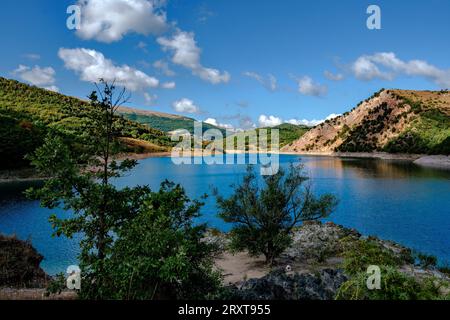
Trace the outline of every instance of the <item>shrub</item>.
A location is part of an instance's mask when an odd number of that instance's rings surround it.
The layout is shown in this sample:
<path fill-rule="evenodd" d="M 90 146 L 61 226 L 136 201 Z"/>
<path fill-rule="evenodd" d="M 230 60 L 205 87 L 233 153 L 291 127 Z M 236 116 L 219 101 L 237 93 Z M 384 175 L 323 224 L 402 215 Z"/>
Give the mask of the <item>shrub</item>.
<path fill-rule="evenodd" d="M 282 168 L 276 175 L 264 176 L 262 188 L 253 169 L 250 165 L 241 185 L 236 186 L 233 194 L 226 199 L 216 193 L 218 206 L 220 210 L 219 216 L 226 222 L 234 224 L 231 231 L 231 248 L 235 250 L 248 250 L 250 254 L 255 255 L 264 254 L 267 263 L 273 264 L 275 259 L 291 244 L 291 232 L 293 228 L 303 221 L 320 219 L 328 216 L 336 206 L 337 202 L 336 198 L 330 194 L 315 197 L 310 188 L 303 186 L 307 179 L 302 173 L 301 167 L 291 166 L 288 174 Z"/>

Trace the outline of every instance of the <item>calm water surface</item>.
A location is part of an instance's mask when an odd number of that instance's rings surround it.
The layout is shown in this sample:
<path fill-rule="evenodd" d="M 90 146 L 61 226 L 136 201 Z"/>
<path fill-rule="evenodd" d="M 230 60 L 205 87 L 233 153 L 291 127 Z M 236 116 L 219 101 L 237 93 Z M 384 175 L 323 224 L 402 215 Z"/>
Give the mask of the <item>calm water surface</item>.
<path fill-rule="evenodd" d="M 345 159 L 325 157 L 304 157 L 281 155 L 280 160 L 282 166 L 301 161 L 305 166 L 305 171 L 310 175 L 314 190 L 318 193 L 334 193 L 340 200 L 339 206 L 329 219 L 333 222 L 358 229 L 361 233 L 395 241 L 418 250 L 438 256 L 442 263 L 450 263 L 450 171 L 427 169 L 421 168 L 410 163 L 377 160 Z M 15 234 L 22 239 L 30 239 L 39 252 L 45 256 L 42 266 L 48 273 L 53 274 L 64 271 L 70 264 L 76 264 L 76 257 L 79 251 L 78 244 L 79 237 L 70 240 L 63 238 L 52 238 L 52 230 L 48 220 L 49 214 L 56 213 L 63 218 L 71 213 L 40 208 L 39 203 L 25 199 L 22 193 L 31 183 L 9 183 L 0 185 L 0 232 L 6 234 Z M 147 184 L 156 189 L 162 181 L 166 179 L 182 184 L 190 196 L 197 198 L 206 193 L 211 194 L 212 187 L 217 187 L 222 194 L 226 195 L 230 193 L 230 185 L 239 182 L 245 171 L 245 165 L 173 165 L 170 158 L 151 158 L 140 161 L 139 167 L 117 182 L 118 186 Z M 214 199 L 210 196 L 202 210 L 203 215 L 202 220 L 208 222 L 210 226 L 225 230 L 230 228 L 216 217 Z"/>

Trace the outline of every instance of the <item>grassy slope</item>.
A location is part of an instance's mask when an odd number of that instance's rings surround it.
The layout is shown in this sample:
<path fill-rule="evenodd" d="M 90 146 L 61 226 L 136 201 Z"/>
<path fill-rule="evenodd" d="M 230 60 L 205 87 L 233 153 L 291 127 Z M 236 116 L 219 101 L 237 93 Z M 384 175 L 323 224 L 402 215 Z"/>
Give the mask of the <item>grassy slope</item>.
<path fill-rule="evenodd" d="M 67 96 L 24 84 L 17 81 L 0 77 L 0 168 L 17 168 L 27 166 L 28 162 L 23 159 L 26 154 L 35 150 L 41 143 L 45 135 L 52 130 L 57 130 L 72 138 L 76 138 L 81 132 L 82 125 L 86 121 L 85 110 L 89 107 L 87 103 L 79 99 Z M 121 135 L 125 137 L 144 140 L 156 146 L 157 151 L 164 151 L 173 144 L 164 132 L 118 117 L 118 124 L 121 128 Z M 126 151 L 141 151 L 130 144 L 129 148 L 124 145 Z"/>
<path fill-rule="evenodd" d="M 267 135 L 270 144 L 271 129 L 279 129 L 279 138 L 280 148 L 291 143 L 292 142 L 298 139 L 310 129 L 310 127 L 285 123 L 271 128 L 259 128 L 255 130 L 258 136 L 261 129 L 267 129 Z M 249 132 L 239 132 L 234 135 L 235 146 L 237 142 L 237 138 L 245 135 Z M 246 146 L 248 146 L 248 141 L 246 141 Z"/>
<path fill-rule="evenodd" d="M 194 132 L 194 123 L 196 120 L 191 118 L 173 115 L 154 112 L 149 112 L 126 108 L 122 108 L 119 112 L 127 119 L 146 125 L 150 127 L 155 128 L 164 132 L 169 132 L 174 131 L 180 129 L 187 129 L 192 135 Z M 203 132 L 209 129 L 216 129 L 220 130 L 225 135 L 225 130 L 217 127 L 211 124 L 203 123 Z"/>

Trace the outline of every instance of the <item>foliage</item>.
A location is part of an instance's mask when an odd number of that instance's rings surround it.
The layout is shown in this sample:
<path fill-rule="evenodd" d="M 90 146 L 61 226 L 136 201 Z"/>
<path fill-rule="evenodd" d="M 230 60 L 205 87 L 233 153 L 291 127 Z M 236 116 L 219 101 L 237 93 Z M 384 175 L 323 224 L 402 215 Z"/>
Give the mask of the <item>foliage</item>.
<path fill-rule="evenodd" d="M 431 278 L 425 279 L 420 281 L 410 276 L 400 272 L 396 267 L 388 266 L 380 266 L 381 272 L 381 289 L 377 289 L 369 290 L 366 283 L 368 275 L 364 272 L 359 272 L 346 282 L 342 284 L 336 295 L 336 299 L 341 300 L 422 300 L 449 299 L 450 296 L 441 295 L 439 288 L 448 288 L 448 283 L 437 279 Z"/>
<path fill-rule="evenodd" d="M 188 130 L 191 134 L 194 134 L 194 125 L 195 119 L 184 117 L 175 117 L 171 116 L 165 117 L 162 115 L 154 115 L 140 114 L 136 112 L 122 112 L 121 115 L 125 118 L 138 123 L 143 124 L 156 129 L 160 130 L 164 132 L 169 132 L 177 130 L 182 129 Z M 222 132 L 223 135 L 225 135 L 225 130 L 216 126 L 203 122 L 202 125 L 203 134 L 206 130 L 213 129 L 217 129 Z"/>
<path fill-rule="evenodd" d="M 217 248 L 202 240 L 205 234 L 206 226 L 197 224 L 193 226 L 193 220 L 199 216 L 200 203 L 196 201 L 191 202 L 181 187 L 165 181 L 162 185 L 159 192 L 151 193 L 145 198 L 144 203 L 137 216 L 128 222 L 117 234 L 118 238 L 113 247 L 111 257 L 106 264 L 109 277 L 108 299 L 204 299 L 217 292 L 220 287 L 220 275 L 212 269 L 213 264 L 212 256 Z"/>
<path fill-rule="evenodd" d="M 422 253 L 418 252 L 419 253 L 416 253 L 414 257 L 417 261 L 419 266 L 423 268 L 436 267 L 437 265 L 437 257 L 435 256 Z"/>
<path fill-rule="evenodd" d="M 28 161 L 24 160 L 24 156 L 32 152 L 43 143 L 44 137 L 50 132 L 57 132 L 67 141 L 81 140 L 80 136 L 84 134 L 84 129 L 89 123 L 89 103 L 85 101 L 43 89 L 27 85 L 14 80 L 10 80 L 0 77 L 0 165 L 4 168 L 15 168 L 29 165 Z M 148 141 L 164 147 L 171 147 L 172 143 L 166 134 L 158 130 L 147 127 L 115 115 L 114 122 L 120 136 L 140 139 Z M 122 145 L 123 151 L 127 151 L 127 145 Z"/>
<path fill-rule="evenodd" d="M 102 82 L 102 89 L 92 93 L 90 107 L 86 114 L 89 120 L 84 128 L 83 144 L 75 150 L 58 135 L 49 136 L 30 158 L 38 170 L 51 176 L 40 189 L 28 190 L 29 197 L 40 200 L 42 205 L 51 209 L 60 207 L 73 213 L 71 218 L 63 220 L 53 215 L 50 220 L 57 236 L 71 237 L 78 232 L 82 235 L 80 261 L 82 276 L 82 289 L 79 293 L 82 299 L 145 299 L 171 297 L 178 298 L 202 298 L 219 286 L 219 276 L 213 272 L 211 258 L 214 249 L 202 241 L 206 227 L 202 225 L 193 226 L 194 220 L 199 214 L 200 203 L 190 201 L 181 187 L 165 182 L 158 193 L 152 193 L 147 186 L 117 189 L 112 183 L 112 179 L 119 177 L 136 165 L 136 161 L 129 160 L 115 161 L 115 157 L 120 151 L 119 138 L 121 129 L 115 120 L 115 113 L 120 105 L 127 100 L 125 90 L 121 91 L 116 95 L 115 85 Z M 57 283 L 49 289 L 58 290 Z"/>
<path fill-rule="evenodd" d="M 384 149 L 385 151 L 395 153 L 401 152 L 406 153 L 429 154 L 450 154 L 450 117 L 437 109 L 432 109 L 420 113 L 420 116 L 413 120 L 408 128 L 397 137 L 388 142 Z"/>
<path fill-rule="evenodd" d="M 283 124 L 269 128 L 259 128 L 255 130 L 257 138 L 259 137 L 262 129 L 267 130 L 267 146 L 271 147 L 272 143 L 271 138 L 271 130 L 277 129 L 279 134 L 279 144 L 278 148 L 282 148 L 282 147 L 291 143 L 297 140 L 307 132 L 311 128 L 303 125 L 297 125 L 286 123 Z M 238 138 L 245 139 L 245 150 L 249 150 L 249 139 L 248 137 L 249 131 L 237 133 L 229 137 L 234 143 L 234 148 L 236 148 L 238 142 Z M 224 141 L 225 146 L 227 141 Z"/>
<path fill-rule="evenodd" d="M 216 190 L 217 203 L 220 210 L 219 216 L 226 222 L 234 224 L 231 232 L 231 247 L 235 250 L 247 249 L 251 255 L 264 254 L 268 263 L 272 263 L 291 243 L 291 232 L 293 228 L 303 221 L 320 219 L 329 215 L 335 207 L 337 202 L 334 196 L 328 194 L 318 197 L 314 196 L 309 186 L 304 187 L 307 178 L 303 176 L 301 168 L 291 165 L 289 172 L 285 173 L 284 169 L 280 169 L 278 174 L 263 177 L 264 187 L 260 186 L 253 168 L 250 165 L 241 185 L 236 186 L 233 194 L 228 198 L 221 197 Z"/>
<path fill-rule="evenodd" d="M 110 254 L 113 241 L 113 233 L 117 232 L 121 225 L 128 217 L 132 216 L 141 205 L 143 196 L 149 191 L 147 187 L 126 188 L 119 190 L 112 185 L 110 179 L 116 178 L 136 165 L 136 161 L 126 160 L 118 163 L 113 158 L 119 151 L 118 137 L 121 129 L 116 121 L 115 112 L 120 104 L 126 100 L 124 89 L 116 97 L 115 86 L 102 82 L 103 88 L 97 92 L 93 92 L 90 97 L 90 108 L 84 111 L 88 120 L 83 127 L 84 134 L 80 136 L 83 143 L 76 149 L 71 148 L 60 136 L 54 134 L 46 138 L 43 143 L 30 158 L 32 163 L 39 172 L 51 177 L 41 189 L 28 189 L 28 196 L 33 199 L 39 199 L 43 206 L 51 209 L 59 207 L 73 212 L 73 216 L 67 220 L 62 220 L 53 215 L 50 220 L 57 236 L 65 235 L 70 238 L 76 233 L 83 233 L 83 239 L 81 243 L 80 266 L 83 272 L 83 287 L 82 296 L 88 298 L 102 298 L 104 294 L 102 290 L 106 276 L 104 266 L 105 259 Z"/>
<path fill-rule="evenodd" d="M 57 295 L 61 294 L 61 292 L 67 288 L 66 280 L 65 275 L 64 273 L 59 273 L 52 279 L 51 280 L 47 285 L 45 293 L 45 296 L 49 297 L 51 295 Z"/>
<path fill-rule="evenodd" d="M 356 241 L 353 241 L 349 244 L 344 253 L 344 257 L 343 268 L 348 275 L 355 275 L 362 272 L 366 272 L 369 265 L 376 265 L 399 266 L 402 262 L 400 258 L 396 256 L 393 252 L 385 248 L 377 242 L 369 240 L 360 240 Z"/>

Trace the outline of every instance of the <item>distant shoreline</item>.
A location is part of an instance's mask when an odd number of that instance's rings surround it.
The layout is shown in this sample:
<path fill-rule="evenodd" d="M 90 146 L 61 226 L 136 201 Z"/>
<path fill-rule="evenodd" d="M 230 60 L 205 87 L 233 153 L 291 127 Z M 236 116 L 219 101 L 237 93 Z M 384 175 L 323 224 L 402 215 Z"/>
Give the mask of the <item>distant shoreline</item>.
<path fill-rule="evenodd" d="M 344 153 L 332 152 L 279 152 L 280 155 L 316 156 L 321 156 L 343 158 L 374 159 L 411 162 L 419 166 L 423 167 L 439 169 L 450 170 L 450 156 L 444 155 L 403 154 L 393 154 L 381 152 L 368 153 L 360 152 L 348 152 Z M 37 175 L 34 170 L 30 168 L 25 169 L 5 170 L 0 170 L 0 184 L 4 183 L 19 182 L 29 182 L 45 180 L 47 178 Z M 130 159 L 137 160 L 141 160 L 149 158 L 164 157 L 170 157 L 172 152 L 157 152 L 155 153 L 129 154 L 120 155 L 116 160 Z M 197 153 L 193 156 L 202 156 Z"/>

